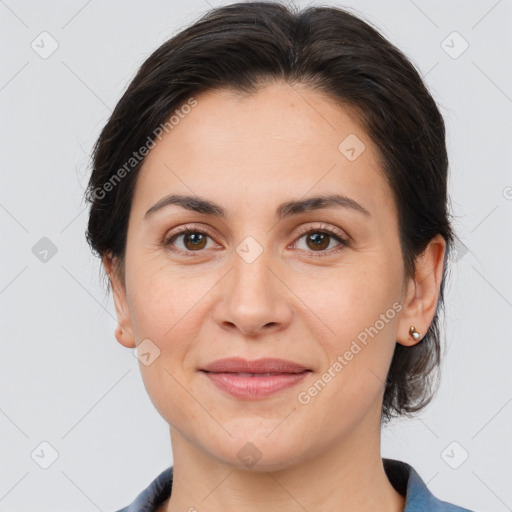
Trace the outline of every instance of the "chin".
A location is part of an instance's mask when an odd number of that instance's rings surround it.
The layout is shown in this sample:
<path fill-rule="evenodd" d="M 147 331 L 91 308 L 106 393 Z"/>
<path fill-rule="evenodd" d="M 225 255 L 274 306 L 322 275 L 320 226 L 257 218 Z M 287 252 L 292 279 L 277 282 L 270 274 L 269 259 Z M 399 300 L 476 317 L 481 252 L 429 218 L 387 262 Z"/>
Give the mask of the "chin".
<path fill-rule="evenodd" d="M 271 428 L 259 434 L 245 429 L 242 435 L 234 435 L 228 438 L 224 438 L 224 445 L 217 441 L 210 446 L 205 446 L 206 450 L 210 452 L 213 457 L 218 459 L 227 465 L 240 470 L 255 472 L 264 472 L 284 470 L 299 463 L 304 460 L 304 442 L 300 439 L 295 440 L 283 430 L 284 436 L 274 436 L 275 432 L 269 435 Z M 207 443 L 211 444 L 211 437 Z M 247 432 L 252 432 L 248 436 Z"/>

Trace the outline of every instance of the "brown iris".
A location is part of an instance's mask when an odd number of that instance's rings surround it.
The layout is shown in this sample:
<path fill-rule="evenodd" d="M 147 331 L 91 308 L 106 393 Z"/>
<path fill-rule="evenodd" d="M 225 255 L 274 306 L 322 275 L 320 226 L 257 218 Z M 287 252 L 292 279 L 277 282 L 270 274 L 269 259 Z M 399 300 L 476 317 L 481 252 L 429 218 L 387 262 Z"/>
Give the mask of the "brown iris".
<path fill-rule="evenodd" d="M 203 233 L 193 232 L 183 233 L 185 247 L 189 250 L 198 250 L 203 249 L 206 244 L 207 235 Z M 189 243 L 190 241 L 190 245 L 188 245 Z"/>
<path fill-rule="evenodd" d="M 307 240 L 308 246 L 315 249 L 324 250 L 328 247 L 330 235 L 329 234 L 318 232 L 320 233 L 313 233 L 307 235 Z M 309 241 L 312 241 L 314 245 L 313 246 L 309 246 Z"/>

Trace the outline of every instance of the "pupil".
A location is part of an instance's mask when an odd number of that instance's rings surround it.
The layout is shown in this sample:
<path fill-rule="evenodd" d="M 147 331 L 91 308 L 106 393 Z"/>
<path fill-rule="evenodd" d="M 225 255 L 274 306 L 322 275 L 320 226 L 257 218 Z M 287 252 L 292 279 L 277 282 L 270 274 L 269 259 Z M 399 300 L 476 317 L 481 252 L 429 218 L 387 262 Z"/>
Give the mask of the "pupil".
<path fill-rule="evenodd" d="M 323 234 L 313 234 L 312 237 L 314 241 L 315 244 L 318 244 L 322 242 L 322 240 L 320 238 L 324 236 Z"/>

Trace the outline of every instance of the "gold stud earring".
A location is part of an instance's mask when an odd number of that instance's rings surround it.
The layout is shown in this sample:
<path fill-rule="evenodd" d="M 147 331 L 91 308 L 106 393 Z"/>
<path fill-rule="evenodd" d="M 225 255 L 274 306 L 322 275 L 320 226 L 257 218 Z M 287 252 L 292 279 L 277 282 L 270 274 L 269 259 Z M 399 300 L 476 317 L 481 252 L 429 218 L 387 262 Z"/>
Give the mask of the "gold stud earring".
<path fill-rule="evenodd" d="M 412 336 L 414 340 L 419 340 L 420 338 L 420 334 L 416 329 L 414 326 L 411 326 L 409 330 L 410 335 Z"/>

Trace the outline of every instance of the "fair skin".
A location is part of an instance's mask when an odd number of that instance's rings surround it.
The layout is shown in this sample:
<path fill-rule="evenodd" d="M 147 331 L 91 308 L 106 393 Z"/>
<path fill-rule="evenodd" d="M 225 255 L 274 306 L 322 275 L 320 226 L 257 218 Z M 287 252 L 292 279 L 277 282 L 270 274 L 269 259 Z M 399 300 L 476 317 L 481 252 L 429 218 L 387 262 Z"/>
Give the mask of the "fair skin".
<path fill-rule="evenodd" d="M 369 511 L 398 512 L 404 510 L 405 498 L 394 490 L 384 471 L 380 453 L 380 421 L 384 384 L 396 342 L 409 346 L 419 343 L 408 334 L 411 324 L 423 335 L 434 317 L 441 280 L 445 242 L 437 235 L 417 262 L 416 276 L 405 278 L 399 240 L 397 211 L 392 192 L 379 168 L 376 149 L 351 113 L 329 98 L 307 88 L 277 82 L 246 98 L 227 91 L 208 91 L 196 97 L 198 104 L 149 152 L 138 178 L 129 218 L 124 281 L 115 272 L 115 262 L 106 255 L 103 262 L 111 278 L 119 326 L 115 335 L 120 344 L 131 349 L 147 338 L 162 352 L 149 366 L 139 364 L 145 387 L 156 409 L 170 426 L 174 471 L 172 497 L 158 510 L 172 512 L 194 509 L 215 512 Z M 237 399 L 217 388 L 198 368 L 217 359 L 234 356 L 251 360 L 273 356 L 296 362 L 313 369 L 299 385 L 258 400 Z M 312 386 L 363 330 L 377 321 L 396 301 L 402 308 L 307 405 L 299 402 L 297 395 Z M 369 216 L 353 208 L 333 207 L 301 212 L 278 220 L 274 212 L 281 203 L 335 192 L 348 196 L 366 209 Z M 146 211 L 168 194 L 194 195 L 214 202 L 226 210 L 223 218 L 170 205 L 144 218 Z M 337 147 L 349 134 L 356 134 L 367 148 L 352 162 Z M 318 234 L 327 228 L 352 241 L 345 247 L 331 235 L 319 250 L 312 241 L 315 235 L 297 233 L 303 226 Z M 236 252 L 237 247 L 249 235 L 261 246 L 261 255 L 250 264 Z M 254 466 L 247 468 L 236 454 L 250 441 L 262 455 Z M 166 247 L 162 242 L 185 225 L 210 232 L 202 238 L 177 237 Z"/>

